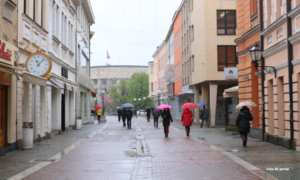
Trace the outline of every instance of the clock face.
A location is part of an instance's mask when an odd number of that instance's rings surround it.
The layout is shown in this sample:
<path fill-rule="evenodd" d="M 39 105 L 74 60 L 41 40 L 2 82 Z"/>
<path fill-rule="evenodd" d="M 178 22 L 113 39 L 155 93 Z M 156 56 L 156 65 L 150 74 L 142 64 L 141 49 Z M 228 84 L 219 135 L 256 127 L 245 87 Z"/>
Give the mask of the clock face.
<path fill-rule="evenodd" d="M 29 72 L 35 75 L 40 76 L 45 75 L 48 71 L 51 65 L 50 64 L 47 57 L 41 54 L 36 54 L 32 56 L 31 56 L 27 63 L 27 68 Z"/>

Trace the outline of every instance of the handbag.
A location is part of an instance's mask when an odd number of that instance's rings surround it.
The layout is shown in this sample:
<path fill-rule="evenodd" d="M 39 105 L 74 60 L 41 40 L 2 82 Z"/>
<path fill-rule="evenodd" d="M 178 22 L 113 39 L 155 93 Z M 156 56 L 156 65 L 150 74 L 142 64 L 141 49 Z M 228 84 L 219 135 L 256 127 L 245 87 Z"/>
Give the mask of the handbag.
<path fill-rule="evenodd" d="M 194 120 L 192 116 L 191 118 L 191 122 L 195 121 Z"/>

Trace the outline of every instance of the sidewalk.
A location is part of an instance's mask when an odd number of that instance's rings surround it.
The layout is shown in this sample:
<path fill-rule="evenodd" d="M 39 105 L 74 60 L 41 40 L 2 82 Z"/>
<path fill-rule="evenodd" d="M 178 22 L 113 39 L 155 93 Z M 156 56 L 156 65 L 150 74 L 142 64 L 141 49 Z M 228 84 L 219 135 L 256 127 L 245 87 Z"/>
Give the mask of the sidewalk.
<path fill-rule="evenodd" d="M 87 124 L 82 127 L 82 130 L 73 130 L 69 132 L 65 132 L 61 135 L 55 136 L 53 138 L 34 144 L 34 148 L 31 150 L 16 150 L 11 152 L 0 158 L 0 180 L 9 178 L 34 166 L 40 163 L 49 161 L 48 159 L 61 152 L 73 144 L 85 138 L 92 133 L 102 128 L 106 124 Z"/>
<path fill-rule="evenodd" d="M 238 132 L 226 131 L 224 127 L 222 128 L 208 128 L 206 127 L 200 128 L 200 125 L 193 124 L 190 135 L 208 143 L 215 146 L 219 147 L 225 151 L 229 152 L 245 161 L 246 161 L 255 166 L 279 179 L 290 180 L 300 179 L 300 152 L 286 149 L 282 147 L 278 146 L 252 138 L 248 138 L 247 148 L 242 146 L 242 141 L 240 137 Z M 186 132 L 180 121 L 176 121 L 170 125 Z M 274 169 L 278 167 L 278 170 Z M 281 168 L 287 168 L 285 169 L 280 169 Z"/>

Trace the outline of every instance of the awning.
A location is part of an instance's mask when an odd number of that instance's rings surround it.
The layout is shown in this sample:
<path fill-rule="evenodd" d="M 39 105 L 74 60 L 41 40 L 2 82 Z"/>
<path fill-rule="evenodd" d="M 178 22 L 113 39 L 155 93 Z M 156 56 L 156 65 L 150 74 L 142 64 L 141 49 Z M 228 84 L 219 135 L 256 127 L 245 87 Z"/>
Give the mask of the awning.
<path fill-rule="evenodd" d="M 55 87 L 58 89 L 60 89 L 60 91 L 63 95 L 64 93 L 64 86 L 63 86 L 53 78 L 50 78 L 49 80 L 53 85 Z"/>
<path fill-rule="evenodd" d="M 47 84 L 47 79 L 43 78 L 44 77 L 37 76 L 33 74 L 27 72 L 23 72 L 23 79 L 25 82 L 29 82 L 29 83 L 42 86 L 46 86 Z"/>
<path fill-rule="evenodd" d="M 92 97 L 96 97 L 96 93 L 92 91 L 91 92 Z"/>
<path fill-rule="evenodd" d="M 239 95 L 238 90 L 239 92 L 239 88 L 240 87 L 237 86 L 227 89 L 224 90 L 223 97 L 225 98 L 238 97 Z"/>
<path fill-rule="evenodd" d="M 194 92 L 191 88 L 190 90 L 182 92 L 183 93 L 178 94 L 178 96 L 183 95 L 193 95 L 194 93 Z"/>
<path fill-rule="evenodd" d="M 16 70 L 20 71 L 18 72 L 23 72 L 23 70 L 18 68 L 14 67 L 13 66 L 2 63 L 0 63 L 0 71 L 4 72 L 14 75 L 24 76 L 23 75 L 22 73 L 17 73 Z"/>

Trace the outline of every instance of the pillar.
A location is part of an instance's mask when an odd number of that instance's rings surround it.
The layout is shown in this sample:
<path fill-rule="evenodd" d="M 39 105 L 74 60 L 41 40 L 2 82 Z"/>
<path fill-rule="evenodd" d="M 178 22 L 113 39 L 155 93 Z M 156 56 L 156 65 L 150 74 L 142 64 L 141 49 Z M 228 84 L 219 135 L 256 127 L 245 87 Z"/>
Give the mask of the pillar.
<path fill-rule="evenodd" d="M 33 105 L 32 109 L 34 116 L 34 137 L 37 138 L 38 133 L 37 129 L 38 131 L 38 110 L 37 112 L 38 108 L 37 110 L 38 104 L 38 97 L 37 90 L 38 92 L 38 87 L 36 84 L 33 89 L 33 93 L 32 96 L 34 99 L 34 103 L 33 101 L 34 107 Z"/>
<path fill-rule="evenodd" d="M 41 112 L 40 116 L 41 120 L 40 125 L 40 129 L 41 127 L 40 133 L 41 137 L 44 137 L 45 135 L 44 127 L 46 126 L 44 126 L 45 120 L 45 87 L 41 86 L 40 89 L 40 94 L 41 92 L 40 99 L 40 109 L 41 107 L 40 114 Z"/>
<path fill-rule="evenodd" d="M 194 86 L 195 98 L 194 96 L 195 100 L 195 104 L 199 104 L 200 103 L 199 100 L 199 87 L 198 86 Z M 200 117 L 199 108 L 197 108 L 196 110 L 195 108 L 195 113 L 194 117 L 196 121 L 196 124 L 200 124 Z"/>
<path fill-rule="evenodd" d="M 48 106 L 48 111 L 47 109 L 48 113 L 48 122 L 47 120 L 48 125 L 47 132 L 49 133 L 51 132 L 52 124 L 51 125 L 52 119 L 52 86 L 47 86 L 48 102 L 47 100 Z"/>
<path fill-rule="evenodd" d="M 88 123 L 89 122 L 91 121 L 91 114 L 90 116 L 91 112 L 90 114 L 91 110 L 91 91 L 89 90 L 87 90 L 86 95 L 86 117 L 87 115 L 86 119 Z M 104 114 L 103 115 L 104 117 Z"/>
<path fill-rule="evenodd" d="M 70 91 L 66 89 L 65 92 L 65 127 L 68 128 L 69 126 L 70 111 L 68 110 L 70 109 L 69 104 L 69 93 Z"/>
<path fill-rule="evenodd" d="M 208 83 L 204 83 L 201 85 L 202 97 L 202 101 L 201 103 L 207 104 L 209 106 L 209 102 L 208 104 L 209 100 L 208 102 L 209 98 L 208 99 L 209 95 L 209 85 Z M 203 126 L 206 126 L 206 121 L 204 121 Z M 209 112 L 210 108 L 210 107 L 206 107 Z M 208 115 L 211 116 L 211 113 Z M 211 119 L 210 117 L 209 120 Z"/>
<path fill-rule="evenodd" d="M 8 143 L 12 143 L 16 142 L 16 117 L 17 119 L 16 113 L 17 111 L 16 106 L 17 100 L 16 96 L 17 88 L 16 76 L 12 75 L 11 76 L 11 84 L 8 88 L 8 116 L 7 133 L 7 137 Z"/>
<path fill-rule="evenodd" d="M 81 115 L 82 123 L 85 123 L 85 113 L 84 111 L 85 107 L 84 109 L 85 105 L 85 96 L 84 95 L 86 94 L 82 93 L 81 94 L 81 103 L 80 101 L 81 107 Z"/>
<path fill-rule="evenodd" d="M 25 122 L 29 122 L 29 83 L 27 82 L 24 83 L 25 87 L 23 88 L 25 88 L 24 99 L 24 110 L 25 110 L 24 114 L 24 118 L 23 118 Z"/>
<path fill-rule="evenodd" d="M 210 94 L 210 125 L 211 127 L 215 127 L 216 115 L 217 98 L 217 95 L 218 85 L 211 82 L 210 82 L 209 86 Z"/>

